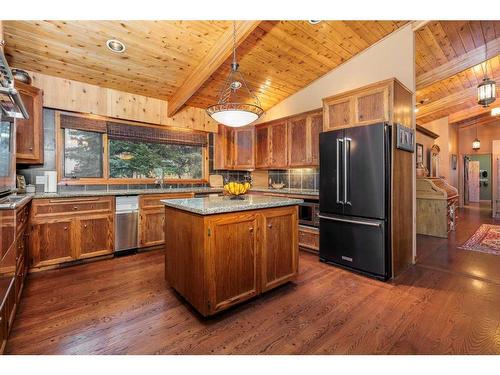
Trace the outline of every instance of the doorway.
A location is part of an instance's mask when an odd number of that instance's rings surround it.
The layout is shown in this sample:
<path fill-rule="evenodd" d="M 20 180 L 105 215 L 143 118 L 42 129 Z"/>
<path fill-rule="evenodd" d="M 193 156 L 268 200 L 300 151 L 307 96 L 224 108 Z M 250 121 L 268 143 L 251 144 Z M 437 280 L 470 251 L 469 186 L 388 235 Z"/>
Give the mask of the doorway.
<path fill-rule="evenodd" d="M 492 154 L 470 154 L 464 156 L 464 206 L 480 207 L 484 209 L 492 210 Z"/>

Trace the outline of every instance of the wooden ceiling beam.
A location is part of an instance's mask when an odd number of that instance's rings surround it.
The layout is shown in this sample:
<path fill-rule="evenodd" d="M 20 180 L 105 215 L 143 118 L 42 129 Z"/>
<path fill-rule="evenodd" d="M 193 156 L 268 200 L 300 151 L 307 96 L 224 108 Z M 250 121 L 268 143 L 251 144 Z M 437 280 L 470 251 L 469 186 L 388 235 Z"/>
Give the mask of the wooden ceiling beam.
<path fill-rule="evenodd" d="M 492 116 L 488 113 L 484 113 L 481 115 L 475 116 L 458 122 L 450 123 L 456 125 L 460 128 L 466 128 L 472 126 L 480 126 L 489 124 L 493 122 L 498 122 L 500 121 L 500 117 L 496 116 Z"/>
<path fill-rule="evenodd" d="M 449 123 L 455 123 L 459 122 L 464 121 L 471 118 L 483 115 L 493 117 L 490 115 L 492 108 L 500 105 L 500 104 L 496 103 L 492 103 L 494 104 L 490 107 L 485 108 L 481 106 L 477 105 L 477 106 L 449 114 Z"/>
<path fill-rule="evenodd" d="M 419 21 L 412 21 L 412 30 L 415 32 L 421 29 L 427 25 L 432 20 L 421 20 Z"/>
<path fill-rule="evenodd" d="M 168 101 L 168 118 L 176 114 L 183 106 L 221 66 L 231 55 L 233 48 L 233 28 L 231 27 L 222 35 L 197 66 L 193 69 L 184 82 L 176 91 Z M 236 47 L 239 45 L 257 28 L 261 21 L 238 21 L 236 24 Z"/>
<path fill-rule="evenodd" d="M 476 48 L 427 72 L 421 74 L 417 76 L 417 90 L 424 88 L 444 79 L 448 78 L 463 71 L 482 63 L 485 59 L 485 48 L 484 45 Z M 488 42 L 488 54 L 487 59 L 500 55 L 500 37 Z"/>

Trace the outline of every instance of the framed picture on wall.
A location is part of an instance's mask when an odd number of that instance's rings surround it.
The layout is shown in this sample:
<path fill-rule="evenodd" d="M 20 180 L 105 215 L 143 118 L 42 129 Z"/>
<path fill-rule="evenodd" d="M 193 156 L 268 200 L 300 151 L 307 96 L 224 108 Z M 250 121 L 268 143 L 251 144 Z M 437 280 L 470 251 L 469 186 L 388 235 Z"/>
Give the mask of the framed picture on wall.
<path fill-rule="evenodd" d="M 455 154 L 451 154 L 451 166 L 453 170 L 456 170 L 457 168 L 457 155 Z"/>
<path fill-rule="evenodd" d="M 418 143 L 416 143 L 416 164 L 423 163 L 423 157 L 424 149 L 422 144 Z"/>

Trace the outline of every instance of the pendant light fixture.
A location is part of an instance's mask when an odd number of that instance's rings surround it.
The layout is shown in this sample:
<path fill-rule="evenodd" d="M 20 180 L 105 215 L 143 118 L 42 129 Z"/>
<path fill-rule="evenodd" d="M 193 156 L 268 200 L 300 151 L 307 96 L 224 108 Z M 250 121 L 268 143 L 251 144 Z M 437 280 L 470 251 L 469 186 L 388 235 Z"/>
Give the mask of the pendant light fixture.
<path fill-rule="evenodd" d="M 487 107 L 496 100 L 496 82 L 488 78 L 487 73 L 487 67 L 488 63 L 487 61 L 488 57 L 487 52 L 487 42 L 483 32 L 483 37 L 485 48 L 484 74 L 483 81 L 478 85 L 477 90 L 477 103 L 483 107 Z"/>
<path fill-rule="evenodd" d="M 232 127 L 239 127 L 247 125 L 257 120 L 263 113 L 260 102 L 257 96 L 252 93 L 247 84 L 242 73 L 238 70 L 239 66 L 236 59 L 236 20 L 233 23 L 233 60 L 231 64 L 231 70 L 222 88 L 219 96 L 218 103 L 207 108 L 207 112 L 216 122 Z M 244 94 L 253 101 L 249 103 L 244 101 Z"/>
<path fill-rule="evenodd" d="M 472 143 L 472 149 L 475 150 L 479 150 L 480 148 L 480 140 L 478 139 L 477 132 L 477 124 L 476 127 L 476 137 Z"/>

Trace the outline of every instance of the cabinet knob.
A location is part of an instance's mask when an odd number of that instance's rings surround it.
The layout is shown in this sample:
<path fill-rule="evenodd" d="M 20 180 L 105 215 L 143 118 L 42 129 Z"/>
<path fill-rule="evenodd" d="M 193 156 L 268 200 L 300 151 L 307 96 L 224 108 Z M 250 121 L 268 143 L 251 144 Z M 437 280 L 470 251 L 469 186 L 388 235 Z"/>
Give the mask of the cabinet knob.
<path fill-rule="evenodd" d="M 64 227 L 64 230 L 67 230 L 68 228 L 69 227 Z"/>
<path fill-rule="evenodd" d="M 73 210 L 77 210 L 78 208 L 79 207 L 75 206 L 74 205 Z"/>
<path fill-rule="evenodd" d="M 84 224 L 84 228 L 87 228 L 87 224 Z"/>
<path fill-rule="evenodd" d="M 272 228 L 272 224 L 268 224 L 268 228 Z"/>
<path fill-rule="evenodd" d="M 30 146 L 29 151 L 33 151 L 33 148 L 31 147 Z"/>
<path fill-rule="evenodd" d="M 251 226 L 249 229 L 249 232 L 253 232 L 254 230 L 253 226 L 252 228 Z"/>

